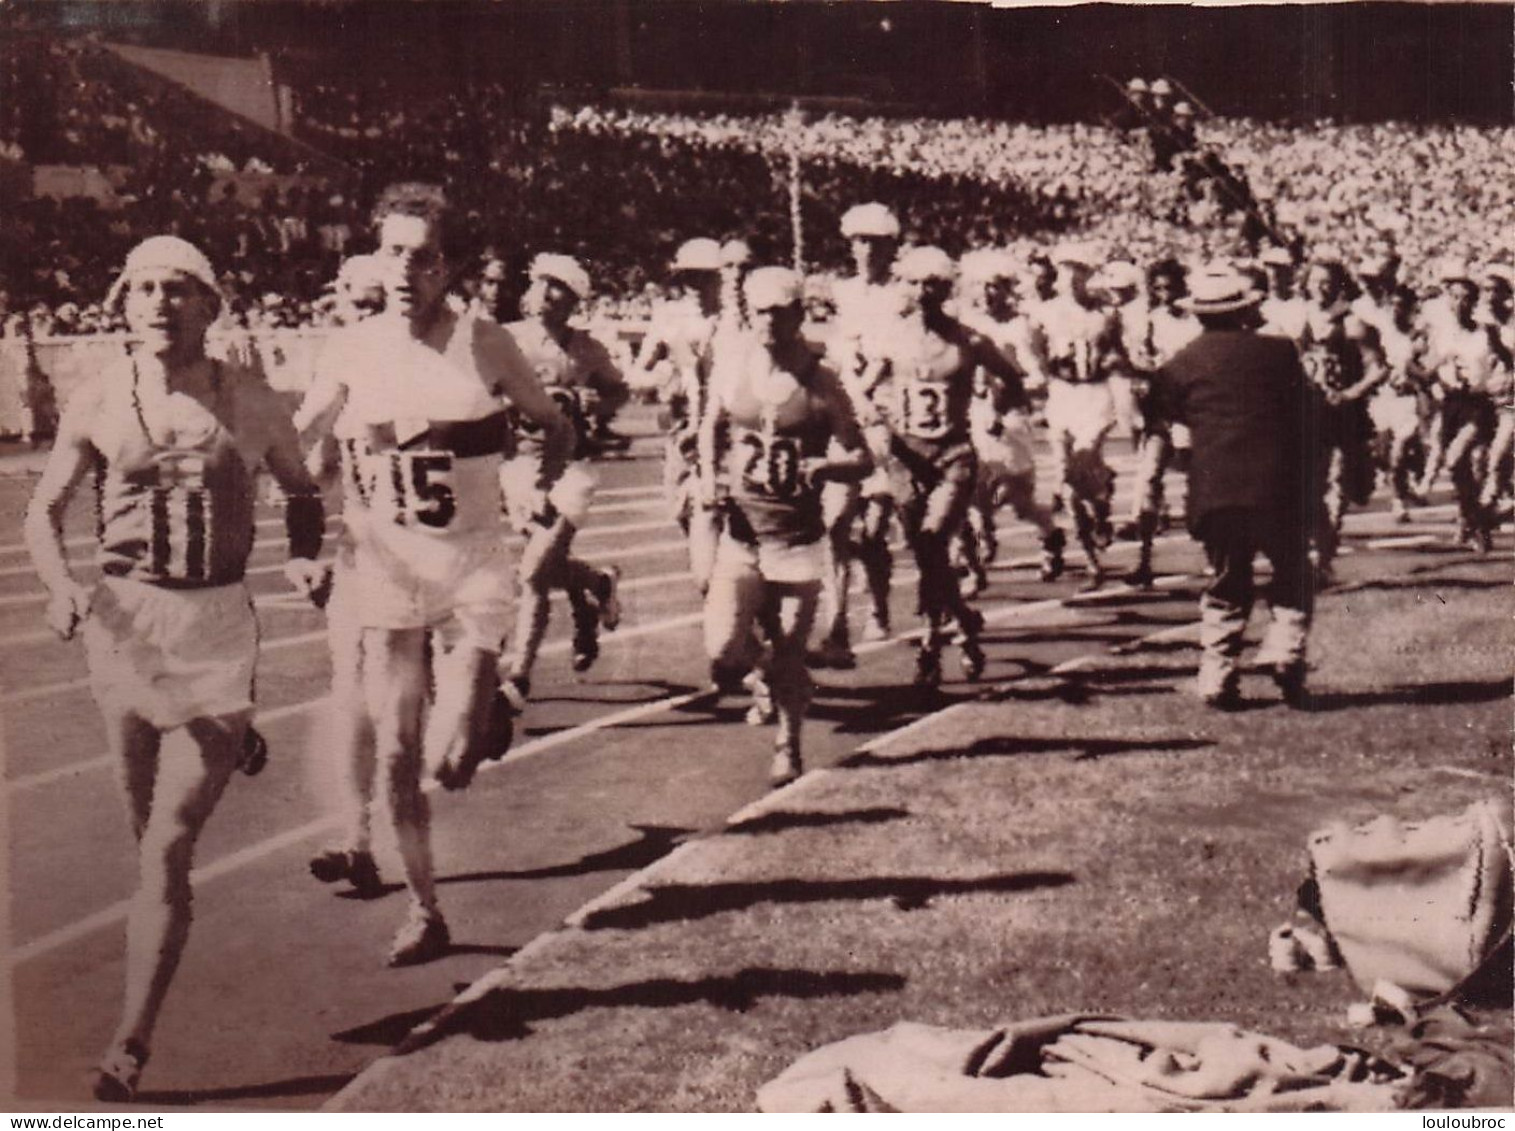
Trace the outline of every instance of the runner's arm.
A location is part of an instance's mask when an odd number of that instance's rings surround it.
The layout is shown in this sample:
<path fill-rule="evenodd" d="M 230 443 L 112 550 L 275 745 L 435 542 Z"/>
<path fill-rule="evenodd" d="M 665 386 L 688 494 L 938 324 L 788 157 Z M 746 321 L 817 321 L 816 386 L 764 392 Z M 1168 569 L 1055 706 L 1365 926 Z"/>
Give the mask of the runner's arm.
<path fill-rule="evenodd" d="M 89 437 L 100 415 L 99 384 L 95 381 L 81 389 L 62 414 L 56 440 L 28 506 L 23 530 L 25 543 L 35 568 L 49 595 L 47 622 L 66 640 L 88 612 L 90 594 L 70 574 L 63 540 L 63 520 L 76 489 L 93 464 L 97 452 Z"/>
<path fill-rule="evenodd" d="M 556 481 L 566 466 L 576 442 L 573 426 L 542 386 L 507 329 L 497 324 L 480 320 L 476 325 L 475 354 L 481 376 L 496 394 L 505 398 L 522 416 L 542 429 L 542 455 L 538 486 L 544 489 Z M 502 453 L 508 455 L 509 436 L 502 434 Z"/>
<path fill-rule="evenodd" d="M 1025 386 L 1025 374 L 1022 368 L 984 336 L 973 333 L 969 339 L 969 349 L 970 359 L 987 373 L 991 379 L 995 390 L 994 402 L 1001 412 L 1013 407 L 1024 407 L 1028 402 Z M 965 371 L 971 382 L 973 370 L 970 365 Z"/>
<path fill-rule="evenodd" d="M 874 471 L 875 464 L 856 419 L 851 400 L 839 378 L 828 371 L 823 371 L 819 376 L 819 387 L 825 396 L 832 423 L 832 441 L 825 456 L 805 461 L 805 473 L 813 482 L 859 483 Z"/>

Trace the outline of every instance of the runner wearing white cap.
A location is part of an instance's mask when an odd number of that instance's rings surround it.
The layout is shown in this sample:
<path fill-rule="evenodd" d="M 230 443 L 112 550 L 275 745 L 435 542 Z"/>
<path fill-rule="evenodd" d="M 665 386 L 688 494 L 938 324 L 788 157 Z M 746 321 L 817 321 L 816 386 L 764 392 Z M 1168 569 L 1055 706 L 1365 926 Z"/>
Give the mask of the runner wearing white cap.
<path fill-rule="evenodd" d="M 1103 445 L 1116 420 L 1110 377 L 1130 373 L 1118 316 L 1099 303 L 1089 283 L 1103 257 L 1099 249 L 1085 242 L 1060 245 L 1051 257 L 1058 270 L 1059 295 L 1040 310 L 1040 321 L 1046 342 L 1049 381 L 1046 415 L 1055 469 L 1056 499 L 1073 510 L 1077 534 L 1090 564 L 1089 587 L 1096 587 L 1104 581 L 1098 553 L 1110 540 L 1109 515 L 1113 492 L 1113 475 L 1103 458 Z"/>
<path fill-rule="evenodd" d="M 893 212 L 882 203 L 871 202 L 850 207 L 841 218 L 840 233 L 848 240 L 856 274 L 837 283 L 832 292 L 837 311 L 828 351 L 846 386 L 875 461 L 876 470 L 863 484 L 829 484 L 822 493 L 830 558 L 822 597 L 820 643 L 810 659 L 819 666 L 846 669 L 855 666 L 849 620 L 851 562 L 855 559 L 862 568 L 870 602 L 863 639 L 882 640 L 891 633 L 889 601 L 893 562 L 887 539 L 896 505 L 889 470 L 888 436 L 868 398 L 856 390 L 856 381 L 875 352 L 878 338 L 900 315 L 900 297 L 891 274 L 899 250 L 900 222 Z"/>
<path fill-rule="evenodd" d="M 1007 407 L 1024 405 L 1024 373 L 986 338 L 945 313 L 956 273 L 953 261 L 938 247 L 913 247 L 900 256 L 894 269 L 905 304 L 905 315 L 894 322 L 860 381 L 882 408 L 882 417 L 892 433 L 891 450 L 909 484 L 902 489 L 901 519 L 919 571 L 918 606 L 927 623 L 914 674 L 918 685 L 935 686 L 941 680 L 941 655 L 951 623 L 955 623 L 965 676 L 976 680 L 986 661 L 979 640 L 984 618 L 964 601 L 951 562 L 951 547 L 965 518 L 977 480 L 977 458 L 972 441 L 970 415 L 976 371 L 981 368 L 1003 385 L 1002 403 Z"/>
<path fill-rule="evenodd" d="M 872 465 L 838 376 L 803 338 L 803 280 L 794 272 L 777 266 L 754 270 L 743 285 L 752 331 L 723 337 L 717 342 L 710 405 L 701 425 L 701 501 L 722 519 L 705 608 L 705 638 L 716 686 L 734 690 L 748 671 L 759 670 L 772 698 L 779 723 L 770 781 L 778 787 L 802 773 L 801 724 L 812 690 L 804 654 L 826 568 L 821 490 L 826 483 L 860 480 Z M 767 641 L 766 651 L 758 644 L 758 627 Z"/>
<path fill-rule="evenodd" d="M 530 676 L 549 621 L 551 588 L 566 591 L 574 624 L 572 665 L 577 672 L 587 670 L 599 655 L 598 629 L 612 630 L 619 624 L 618 566 L 596 567 L 572 556 L 572 538 L 587 516 L 595 486 L 593 475 L 582 460 L 570 463 L 552 487 L 546 513 L 534 514 L 527 508 L 542 475 L 543 433 L 527 416 L 517 420 L 517 454 L 502 468 L 502 484 L 511 521 L 528 539 L 521 559 L 520 596 L 515 632 L 504 672 L 506 693 L 521 710 L 529 693 Z M 626 384 L 608 349 L 590 334 L 569 324 L 579 306 L 591 293 L 588 274 L 578 262 L 567 255 L 539 254 L 527 269 L 531 282 L 523 306 L 528 316 L 507 327 L 543 387 L 579 429 L 579 455 L 583 453 L 594 398 L 621 398 Z"/>
<path fill-rule="evenodd" d="M 304 467 L 293 427 L 274 394 L 256 375 L 206 356 L 205 335 L 221 309 L 215 274 L 200 250 L 177 237 L 158 235 L 132 249 L 107 301 L 123 310 L 132 338 L 126 355 L 85 380 L 62 415 L 57 439 L 33 495 L 25 523 L 26 544 L 48 593 L 47 621 L 66 640 L 82 627 L 93 693 L 105 722 L 107 745 L 120 770 L 131 829 L 137 841 L 140 884 L 127 915 L 125 1000 L 119 1025 L 95 1077 L 95 1096 L 118 1103 L 134 1097 L 158 1015 L 186 944 L 191 920 L 191 872 L 196 841 L 244 753 L 252 710 L 257 628 L 244 574 L 253 545 L 256 471 L 264 466 L 285 490 L 291 582 L 310 595 L 325 572 L 316 562 L 324 529 L 321 498 Z M 62 547 L 62 520 L 79 485 L 93 471 L 98 486 L 101 579 L 90 589 L 74 580 Z"/>
<path fill-rule="evenodd" d="M 1439 274 L 1450 315 L 1429 326 L 1424 364 L 1432 377 L 1432 392 L 1442 400 L 1439 452 L 1434 452 L 1419 491 L 1428 495 L 1442 466 L 1450 470 L 1459 516 L 1458 538 L 1486 552 L 1492 547 L 1490 517 L 1481 503 L 1483 475 L 1497 423 L 1496 396 L 1507 394 L 1512 366 L 1510 355 L 1500 340 L 1497 328 L 1475 318 L 1480 289 L 1474 272 L 1464 263 L 1453 261 L 1442 264 Z"/>
<path fill-rule="evenodd" d="M 666 372 L 660 391 L 666 412 L 661 424 L 670 434 L 665 448 L 664 485 L 673 516 L 688 538 L 692 571 L 702 591 L 707 584 L 715 540 L 715 528 L 692 502 L 691 493 L 697 475 L 698 433 L 707 398 L 711 346 L 721 314 L 721 247 L 714 239 L 695 238 L 679 246 L 669 270 L 674 296 L 656 310 L 638 350 L 633 367 L 637 373 Z"/>

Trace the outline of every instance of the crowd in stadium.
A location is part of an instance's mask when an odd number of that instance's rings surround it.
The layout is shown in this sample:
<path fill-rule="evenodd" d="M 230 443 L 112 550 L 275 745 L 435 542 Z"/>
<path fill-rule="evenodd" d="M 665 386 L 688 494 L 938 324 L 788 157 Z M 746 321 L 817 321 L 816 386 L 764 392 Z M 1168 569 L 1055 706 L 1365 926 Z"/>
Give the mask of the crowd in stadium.
<path fill-rule="evenodd" d="M 585 257 L 600 294 L 599 313 L 647 315 L 668 246 L 692 234 L 745 237 L 764 259 L 791 255 L 790 162 L 798 162 L 807 267 L 835 273 L 847 258 L 835 224 L 848 200 L 888 200 L 908 219 L 907 239 L 957 252 L 976 246 L 1044 243 L 1073 228 L 1108 240 L 1139 263 L 1163 257 L 1203 258 L 1235 235 L 1215 220 L 1226 202 L 1186 193 L 1179 171 L 1154 171 L 1139 132 L 1085 124 L 1034 127 L 992 120 L 638 112 L 595 106 L 525 112 L 499 84 L 399 98 L 386 86 L 316 84 L 297 90 L 301 136 L 357 171 L 347 184 L 292 184 L 241 197 L 217 178 L 231 172 L 295 172 L 289 155 L 171 84 L 150 80 L 97 44 L 53 40 L 44 53 L 13 46 L 5 54 L 6 83 L 41 85 L 50 119 L 45 152 L 27 154 L 16 98 L 0 114 L 0 134 L 18 155 L 106 167 L 115 183 L 116 208 L 82 197 L 20 200 L 4 237 L 10 333 L 87 334 L 113 325 L 96 303 L 114 265 L 138 237 L 173 230 L 215 252 L 235 319 L 253 328 L 319 324 L 324 290 L 344 255 L 355 249 L 375 187 L 403 176 L 425 175 L 447 185 L 465 214 L 466 241 L 479 253 L 522 264 L 534 248 L 551 247 Z M 1387 240 L 1395 244 L 1411 281 L 1438 256 L 1475 253 L 1515 227 L 1515 179 L 1494 172 L 1515 166 L 1515 130 L 1449 126 L 1317 124 L 1306 129 L 1210 118 L 1199 125 L 1199 142 L 1242 173 L 1282 227 L 1336 246 L 1349 261 Z"/>

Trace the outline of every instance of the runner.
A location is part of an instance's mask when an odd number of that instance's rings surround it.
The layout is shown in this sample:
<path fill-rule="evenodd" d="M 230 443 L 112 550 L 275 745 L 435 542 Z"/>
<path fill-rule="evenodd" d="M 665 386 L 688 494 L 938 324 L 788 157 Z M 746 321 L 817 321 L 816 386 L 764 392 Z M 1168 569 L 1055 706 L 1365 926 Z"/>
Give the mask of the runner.
<path fill-rule="evenodd" d="M 1129 579 L 1132 584 L 1145 589 L 1154 583 L 1152 560 L 1154 540 L 1165 513 L 1164 479 L 1176 447 L 1175 431 L 1182 429 L 1187 440 L 1187 426 L 1165 419 L 1157 402 L 1150 395 L 1150 382 L 1163 365 L 1202 331 L 1198 320 L 1180 305 L 1187 295 L 1185 269 L 1174 259 L 1163 259 L 1151 265 L 1146 272 L 1147 300 L 1140 312 L 1126 324 L 1125 347 L 1136 377 L 1133 386 L 1142 422 L 1130 524 L 1122 529 L 1121 536 L 1134 536 L 1139 543 L 1139 560 Z"/>
<path fill-rule="evenodd" d="M 1488 456 L 1488 465 L 1480 495 L 1480 503 L 1491 524 L 1496 526 L 1503 520 L 1494 514 L 1500 498 L 1509 492 L 1515 475 L 1515 388 L 1507 381 L 1502 389 L 1496 389 L 1497 425 Z M 1515 356 L 1515 271 L 1510 264 L 1495 262 L 1484 270 L 1485 307 L 1483 312 L 1484 320 L 1493 330 L 1506 356 Z"/>
<path fill-rule="evenodd" d="M 851 207 L 841 218 L 841 233 L 849 242 L 856 274 L 837 283 L 832 292 L 837 310 L 829 354 L 846 387 L 877 468 L 862 484 L 834 483 L 823 491 L 829 562 L 823 589 L 821 642 L 810 658 L 813 665 L 843 670 L 855 667 L 849 620 L 851 561 L 856 560 L 862 567 L 871 605 L 862 635 L 865 640 L 886 640 L 891 632 L 889 598 L 893 564 L 888 542 L 890 522 L 896 508 L 889 468 L 888 432 L 867 396 L 858 391 L 858 378 L 876 352 L 880 333 L 900 316 L 900 297 L 891 275 L 899 250 L 900 220 L 883 204 L 872 202 Z"/>
<path fill-rule="evenodd" d="M 1024 405 L 1023 373 L 984 337 L 946 314 L 944 307 L 952 292 L 955 270 L 952 260 L 938 247 L 914 247 L 901 255 L 894 269 L 905 305 L 905 315 L 894 322 L 860 382 L 883 408 L 882 417 L 892 433 L 891 450 L 908 482 L 901 508 L 902 521 L 919 571 L 918 607 L 927 624 L 918 656 L 915 677 L 920 686 L 935 687 L 941 680 L 941 653 L 946 641 L 949 621 L 956 625 L 964 673 L 971 681 L 981 676 L 986 659 L 978 641 L 984 618 L 965 603 L 951 564 L 950 547 L 964 521 L 978 476 L 969 418 L 975 373 L 980 367 L 1004 386 L 1003 403 L 1011 407 Z"/>
<path fill-rule="evenodd" d="M 1497 328 L 1476 318 L 1480 288 L 1473 271 L 1464 263 L 1454 261 L 1442 264 L 1440 274 L 1449 313 L 1430 324 L 1424 362 L 1433 379 L 1433 392 L 1442 402 L 1439 448 L 1433 453 L 1420 489 L 1421 494 L 1428 494 L 1443 466 L 1450 470 L 1459 515 L 1458 542 L 1468 542 L 1483 553 L 1492 549 L 1492 519 L 1481 503 L 1484 475 L 1497 424 L 1496 397 L 1507 393 L 1512 358 L 1500 340 Z"/>
<path fill-rule="evenodd" d="M 566 591 L 574 625 L 572 667 L 585 672 L 599 656 L 598 629 L 613 630 L 620 622 L 619 567 L 597 568 L 571 555 L 572 539 L 587 516 L 596 484 L 585 462 L 572 462 L 552 488 L 547 513 L 534 516 L 528 508 L 543 473 L 543 431 L 523 416 L 517 423 L 518 454 L 504 466 L 502 483 L 512 524 L 525 535 L 516 630 L 501 686 L 520 711 L 529 695 L 531 673 L 549 620 L 551 588 Z M 584 330 L 569 325 L 580 304 L 591 295 L 590 279 L 582 265 L 569 256 L 545 253 L 534 258 L 528 270 L 530 285 L 523 305 L 528 317 L 507 327 L 540 382 L 578 428 L 580 456 L 587 442 L 597 402 L 624 403 L 626 383 L 606 347 Z"/>
<path fill-rule="evenodd" d="M 774 787 L 786 784 L 802 774 L 801 723 L 812 691 L 804 650 L 815 616 L 826 561 L 820 489 L 829 482 L 859 481 L 872 466 L 838 376 L 802 338 L 803 280 L 788 268 L 766 267 L 753 271 L 743 286 L 753 331 L 720 339 L 716 354 L 709 410 L 701 425 L 702 502 L 723 517 L 705 609 L 705 640 L 717 687 L 735 691 L 748 671 L 760 670 L 777 711 L 778 731 L 770 777 Z M 758 644 L 757 628 L 767 639 L 766 651 Z"/>
<path fill-rule="evenodd" d="M 93 695 L 104 718 L 109 749 L 119 769 L 138 856 L 140 883 L 127 917 L 126 988 L 121 1020 L 97 1072 L 93 1091 L 102 1102 L 129 1102 L 149 1056 L 155 1023 L 187 941 L 192 916 L 190 879 L 195 844 L 245 750 L 252 709 L 258 632 L 244 575 L 254 540 L 255 472 L 266 467 L 286 493 L 291 581 L 307 595 L 316 591 L 324 570 L 317 562 L 324 522 L 320 496 L 304 468 L 293 428 L 276 398 L 257 375 L 207 357 L 204 339 L 221 308 L 215 273 L 200 250 L 175 236 L 157 236 L 133 248 L 106 304 L 123 309 L 133 340 L 126 356 L 85 380 L 61 419 L 59 434 L 28 508 L 26 544 L 49 595 L 47 621 L 66 640 L 82 627 Z M 62 521 L 79 483 L 93 471 L 98 487 L 101 580 L 90 590 L 73 578 L 63 550 Z"/>
<path fill-rule="evenodd" d="M 1391 514 L 1397 523 L 1409 522 L 1411 506 L 1423 501 L 1414 488 L 1423 469 L 1426 453 L 1424 430 L 1422 352 L 1425 342 L 1417 316 L 1417 296 L 1408 286 L 1396 286 L 1388 295 L 1388 312 L 1378 327 L 1388 377 L 1369 402 L 1368 409 L 1375 432 L 1375 445 L 1380 465 L 1388 477 L 1392 493 Z"/>
<path fill-rule="evenodd" d="M 333 793 L 337 800 L 341 830 L 339 841 L 310 858 L 309 869 L 318 881 L 332 884 L 346 879 L 360 898 L 374 898 L 383 893 L 383 884 L 371 844 L 371 813 L 377 770 L 374 727 L 362 693 L 361 630 L 354 604 L 360 599 L 353 576 L 353 544 L 350 531 L 343 527 L 329 583 L 318 595 L 318 603 L 324 604 L 332 672 L 331 696 L 323 723 L 314 729 L 313 761 L 335 762 L 338 776 Z M 352 326 L 382 312 L 385 304 L 385 266 L 375 255 L 350 256 L 339 270 L 334 290 L 338 304 L 334 312 L 337 326 Z M 307 454 L 307 467 L 324 488 L 340 483 L 340 456 L 335 437 L 327 436 Z M 311 424 L 302 408 L 293 421 L 302 434 Z M 306 398 L 305 405 L 321 404 L 328 394 L 318 390 Z"/>
<path fill-rule="evenodd" d="M 975 596 L 987 583 L 986 567 L 995 560 L 999 548 L 994 516 L 1000 507 L 1008 504 L 1017 518 L 1032 524 L 1040 534 L 1042 550 L 1041 578 L 1051 582 L 1061 575 L 1066 535 L 1055 524 L 1051 511 L 1035 499 L 1034 435 L 1026 406 L 1013 404 L 1005 396 L 1005 386 L 980 367 L 975 376 L 974 399 L 970 413 L 973 443 L 978 455 L 979 473 L 962 540 L 972 585 L 966 595 Z M 1037 328 L 1017 308 L 1018 263 L 1004 249 L 982 249 L 965 254 L 958 263 L 964 324 L 985 337 L 1015 366 L 1027 375 L 1026 385 L 1045 385 L 1044 343 Z"/>
<path fill-rule="evenodd" d="M 435 186 L 402 183 L 384 191 L 375 210 L 380 256 L 388 268 L 385 313 L 334 336 L 321 359 L 313 391 L 321 397 L 301 409 L 317 441 L 329 431 L 342 445 L 346 524 L 354 539 L 352 577 L 360 598 L 350 606 L 361 627 L 362 685 L 412 907 L 396 937 L 388 961 L 397 966 L 429 961 L 445 953 L 451 938 L 436 899 L 429 832 L 429 807 L 421 783 L 423 765 L 431 765 L 444 788 L 464 788 L 484 759 L 501 755 L 509 742 L 510 713 L 500 700 L 496 669 L 500 642 L 508 629 L 512 590 L 501 520 L 500 465 L 511 438 L 501 396 L 545 429 L 542 469 L 529 509 L 541 513 L 571 444 L 570 427 L 541 388 L 508 332 L 491 320 L 455 313 L 448 301 L 447 200 Z M 426 709 L 427 686 L 436 688 L 436 700 Z"/>
<path fill-rule="evenodd" d="M 661 426 L 670 434 L 665 448 L 664 485 L 673 515 L 689 541 L 690 566 L 702 593 L 708 583 L 716 533 L 707 516 L 693 504 L 691 492 L 697 479 L 698 433 L 706 402 L 711 345 L 721 315 L 721 247 L 715 240 L 697 237 L 680 245 L 671 266 L 672 299 L 657 310 L 636 355 L 633 368 L 639 373 L 666 372 L 660 396 L 666 408 Z"/>
<path fill-rule="evenodd" d="M 1103 256 L 1087 242 L 1061 245 L 1052 257 L 1059 271 L 1059 296 L 1040 310 L 1040 324 L 1047 343 L 1049 385 L 1046 415 L 1055 468 L 1054 511 L 1066 506 L 1072 511 L 1079 540 L 1089 562 L 1088 589 L 1099 588 L 1105 576 L 1098 557 L 1112 536 L 1109 522 L 1114 476 L 1103 456 L 1103 445 L 1116 420 L 1110 378 L 1129 370 L 1116 313 L 1100 305 L 1089 281 Z"/>
<path fill-rule="evenodd" d="M 1320 586 L 1331 585 L 1343 518 L 1350 504 L 1363 505 L 1370 499 L 1375 480 L 1371 452 L 1372 425 L 1366 407 L 1368 398 L 1387 375 L 1377 331 L 1349 310 L 1347 299 L 1348 273 L 1334 252 L 1320 252 L 1305 274 L 1306 325 L 1299 345 L 1306 372 L 1313 386 L 1320 432 L 1319 498 L 1314 523 L 1317 581 Z"/>

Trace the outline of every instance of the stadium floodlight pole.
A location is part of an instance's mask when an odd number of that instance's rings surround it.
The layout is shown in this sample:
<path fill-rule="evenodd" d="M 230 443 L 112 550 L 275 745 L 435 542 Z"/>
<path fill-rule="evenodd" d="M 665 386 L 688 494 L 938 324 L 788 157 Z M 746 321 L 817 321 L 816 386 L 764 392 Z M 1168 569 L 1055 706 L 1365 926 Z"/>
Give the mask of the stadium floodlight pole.
<path fill-rule="evenodd" d="M 786 117 L 789 128 L 786 143 L 788 162 L 788 190 L 793 249 L 793 269 L 803 277 L 804 271 L 803 222 L 801 204 L 802 187 L 801 164 L 799 149 L 799 134 L 803 121 L 798 101 L 794 101 Z"/>

